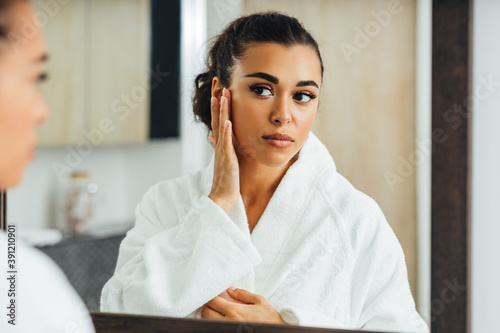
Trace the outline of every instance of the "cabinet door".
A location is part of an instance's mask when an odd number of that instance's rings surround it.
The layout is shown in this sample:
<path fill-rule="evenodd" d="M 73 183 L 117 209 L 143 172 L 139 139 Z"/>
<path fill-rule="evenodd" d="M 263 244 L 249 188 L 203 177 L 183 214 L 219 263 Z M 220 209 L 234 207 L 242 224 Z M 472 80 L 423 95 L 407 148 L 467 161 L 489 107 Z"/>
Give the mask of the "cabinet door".
<path fill-rule="evenodd" d="M 147 141 L 149 132 L 149 103 L 150 99 L 149 88 L 150 38 L 151 23 L 150 16 L 150 0 L 88 0 L 90 4 L 90 18 L 89 22 L 90 38 L 90 94 L 89 109 L 91 130 L 102 129 L 104 143 L 138 143 Z"/>
<path fill-rule="evenodd" d="M 57 7 L 43 7 L 42 2 L 36 1 L 32 2 L 40 17 L 47 20 L 41 21 L 48 50 L 49 58 L 46 68 L 50 79 L 39 86 L 50 109 L 50 115 L 44 124 L 39 127 L 40 146 L 54 145 L 75 144 L 81 141 L 83 137 L 82 132 L 90 118 L 84 111 L 85 100 L 84 96 L 85 86 L 84 64 L 85 60 L 85 1 L 78 0 L 62 4 Z"/>

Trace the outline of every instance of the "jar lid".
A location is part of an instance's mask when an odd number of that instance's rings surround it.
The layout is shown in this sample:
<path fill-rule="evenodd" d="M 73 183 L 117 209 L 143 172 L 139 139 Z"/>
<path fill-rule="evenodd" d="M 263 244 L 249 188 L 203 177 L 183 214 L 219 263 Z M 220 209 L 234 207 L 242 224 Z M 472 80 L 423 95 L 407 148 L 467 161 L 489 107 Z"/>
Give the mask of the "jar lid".
<path fill-rule="evenodd" d="M 72 171 L 71 178 L 74 179 L 85 179 L 89 178 L 88 173 L 84 171 L 74 171 L 73 173 Z"/>

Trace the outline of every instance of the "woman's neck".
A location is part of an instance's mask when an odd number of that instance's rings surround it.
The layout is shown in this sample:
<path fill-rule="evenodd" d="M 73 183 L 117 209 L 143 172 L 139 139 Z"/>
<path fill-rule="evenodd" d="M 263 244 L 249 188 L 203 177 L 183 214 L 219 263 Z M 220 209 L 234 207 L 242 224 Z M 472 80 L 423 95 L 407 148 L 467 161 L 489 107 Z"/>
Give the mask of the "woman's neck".
<path fill-rule="evenodd" d="M 245 203 L 251 205 L 262 200 L 269 200 L 272 196 L 289 167 L 297 160 L 293 157 L 288 163 L 280 167 L 270 167 L 262 164 L 252 158 L 242 158 L 238 157 L 240 172 L 240 192 Z"/>

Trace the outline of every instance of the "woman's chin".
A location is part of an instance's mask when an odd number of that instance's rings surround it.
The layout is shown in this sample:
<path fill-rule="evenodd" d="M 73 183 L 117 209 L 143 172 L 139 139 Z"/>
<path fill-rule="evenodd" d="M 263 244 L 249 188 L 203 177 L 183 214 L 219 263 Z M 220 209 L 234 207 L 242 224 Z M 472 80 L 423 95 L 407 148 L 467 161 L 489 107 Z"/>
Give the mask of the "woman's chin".
<path fill-rule="evenodd" d="M 258 162 L 269 167 L 283 167 L 292 160 L 296 156 L 297 152 L 293 151 L 293 148 L 274 150 L 278 148 L 262 146 L 254 147 L 244 147 L 238 146 L 236 150 L 237 156 L 240 163 L 245 162 Z"/>
<path fill-rule="evenodd" d="M 2 178 L 4 177 L 0 177 L 0 190 L 7 190 L 7 189 L 15 187 L 20 184 L 23 178 L 24 172 L 20 172 L 16 171 L 18 172 L 11 172 L 8 177 Z"/>
<path fill-rule="evenodd" d="M 294 156 L 295 155 L 283 154 L 266 154 L 260 153 L 262 154 L 246 154 L 245 157 L 238 159 L 241 161 L 243 158 L 246 162 L 255 161 L 266 166 L 271 167 L 282 167 L 289 163 Z"/>

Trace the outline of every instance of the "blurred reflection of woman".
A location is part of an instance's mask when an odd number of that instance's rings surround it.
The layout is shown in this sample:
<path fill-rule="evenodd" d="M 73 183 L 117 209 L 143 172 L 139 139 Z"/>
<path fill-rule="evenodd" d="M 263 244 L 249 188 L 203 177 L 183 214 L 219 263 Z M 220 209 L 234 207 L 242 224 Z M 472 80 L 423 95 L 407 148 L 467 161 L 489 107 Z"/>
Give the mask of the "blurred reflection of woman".
<path fill-rule="evenodd" d="M 209 53 L 208 71 L 199 75 L 195 80 L 194 113 L 213 133 L 209 138 L 216 151 L 206 169 L 157 184 L 148 191 L 136 210 L 136 223 L 122 243 L 115 273 L 103 288 L 101 311 L 137 313 L 173 316 L 358 329 L 428 332 L 428 328 L 416 311 L 409 286 L 402 248 L 379 207 L 372 199 L 357 190 L 339 174 L 327 149 L 310 130 L 316 115 L 323 76 L 323 65 L 317 43 L 296 19 L 278 13 L 268 12 L 242 17 L 234 21 L 218 36 Z"/>
<path fill-rule="evenodd" d="M 27 0 L 0 0 L 0 188 L 5 189 L 15 186 L 21 181 L 24 169 L 33 157 L 37 140 L 35 128 L 47 118 L 47 108 L 39 92 L 37 84 L 44 77 L 43 68 L 46 57 L 44 41 L 41 32 L 34 23 L 35 13 Z M 3 229 L 0 233 L 0 267 L 1 271 L 0 288 L 0 299 L 1 309 L 0 332 L 95 332 L 87 309 L 62 272 L 46 255 L 17 239 L 13 241 Z M 13 243 L 15 247 L 15 257 L 7 258 L 8 246 Z M 14 271 L 18 273 L 8 273 Z"/>

